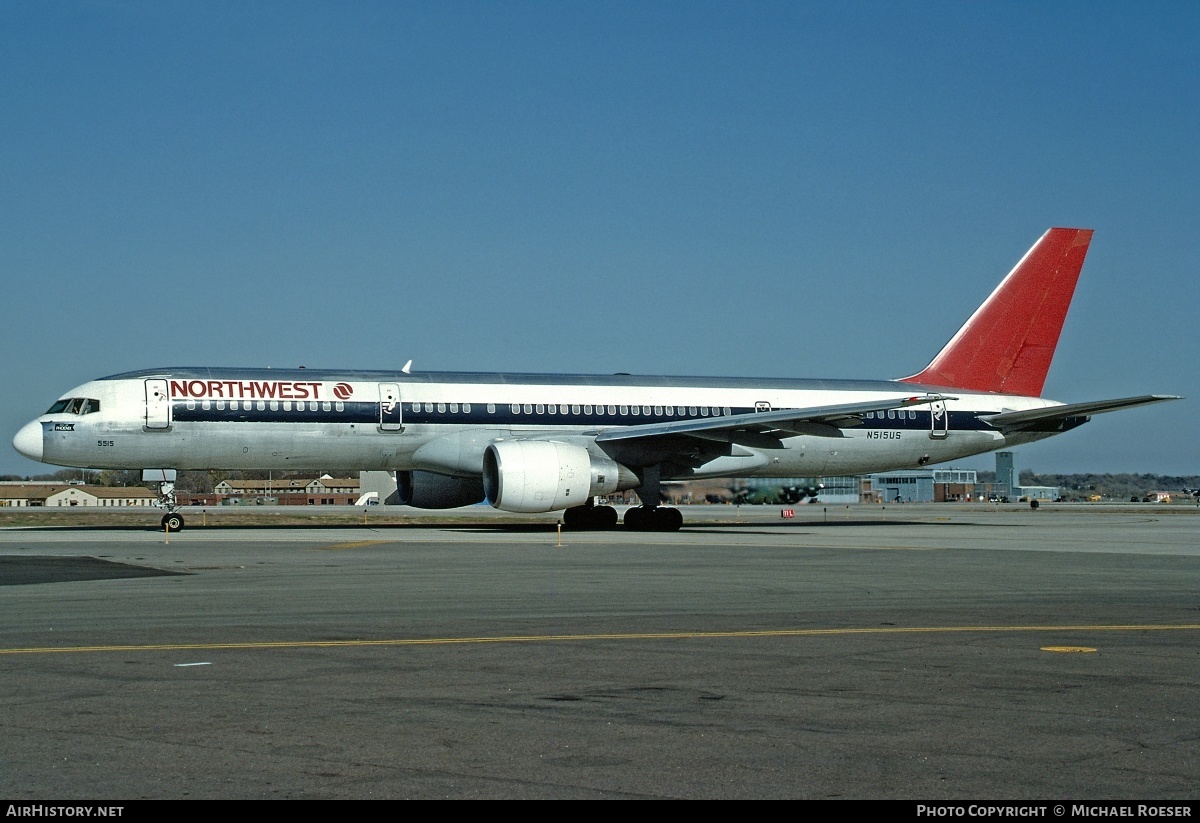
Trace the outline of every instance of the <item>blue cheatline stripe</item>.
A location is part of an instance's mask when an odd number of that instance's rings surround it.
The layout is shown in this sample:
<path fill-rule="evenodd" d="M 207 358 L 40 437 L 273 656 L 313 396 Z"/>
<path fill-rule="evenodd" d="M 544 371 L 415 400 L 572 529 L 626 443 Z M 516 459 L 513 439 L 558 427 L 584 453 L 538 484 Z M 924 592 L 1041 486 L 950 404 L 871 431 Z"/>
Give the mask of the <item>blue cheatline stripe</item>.
<path fill-rule="evenodd" d="M 511 403 L 494 403 L 495 412 L 488 413 L 488 403 L 457 404 L 460 411 L 450 412 L 450 404 L 429 404 L 434 411 L 425 411 L 426 404 L 407 400 L 403 405 L 402 423 L 416 425 L 456 424 L 496 427 L 524 426 L 555 427 L 623 426 L 700 419 L 718 420 L 728 415 L 704 415 L 688 413 L 671 415 L 653 413 L 653 406 L 649 415 L 625 413 L 608 414 L 606 406 L 603 413 L 538 413 L 534 405 L 532 413 L 513 413 Z M 379 403 L 365 402 L 305 401 L 303 410 L 298 409 L 299 401 L 291 402 L 291 409 L 285 410 L 282 401 L 238 401 L 238 410 L 231 409 L 232 401 L 224 401 L 225 409 L 218 409 L 215 401 L 210 400 L 208 410 L 200 400 L 186 401 L 175 400 L 172 405 L 173 420 L 180 422 L 254 422 L 328 424 L 379 424 Z M 890 430 L 927 431 L 931 428 L 928 411 L 917 411 L 914 419 L 904 410 L 904 417 L 888 419 L 886 415 L 863 419 L 857 430 Z M 980 420 L 976 411 L 953 411 L 948 414 L 951 431 L 994 431 L 993 427 Z M 730 415 L 747 414 L 755 410 L 750 407 L 732 407 Z M 464 405 L 470 405 L 471 412 L 463 412 Z M 440 405 L 445 411 L 437 411 Z"/>

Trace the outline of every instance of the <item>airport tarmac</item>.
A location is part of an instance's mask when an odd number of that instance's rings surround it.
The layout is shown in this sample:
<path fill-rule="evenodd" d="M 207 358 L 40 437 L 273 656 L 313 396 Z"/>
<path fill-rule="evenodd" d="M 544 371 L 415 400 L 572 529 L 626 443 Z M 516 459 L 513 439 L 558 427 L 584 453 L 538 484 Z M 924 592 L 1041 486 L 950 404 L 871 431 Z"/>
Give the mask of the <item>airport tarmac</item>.
<path fill-rule="evenodd" d="M 0 529 L 0 796 L 9 800 L 180 798 L 840 798 L 1073 800 L 1197 798 L 1200 772 L 1200 511 L 1194 506 L 1044 506 L 1040 508 L 945 505 L 795 507 L 795 519 L 782 520 L 777 507 L 686 507 L 680 533 L 558 533 L 550 519 L 514 525 L 473 510 L 456 518 L 393 527 L 372 519 L 335 528 L 191 526 L 177 535 L 146 529 Z"/>

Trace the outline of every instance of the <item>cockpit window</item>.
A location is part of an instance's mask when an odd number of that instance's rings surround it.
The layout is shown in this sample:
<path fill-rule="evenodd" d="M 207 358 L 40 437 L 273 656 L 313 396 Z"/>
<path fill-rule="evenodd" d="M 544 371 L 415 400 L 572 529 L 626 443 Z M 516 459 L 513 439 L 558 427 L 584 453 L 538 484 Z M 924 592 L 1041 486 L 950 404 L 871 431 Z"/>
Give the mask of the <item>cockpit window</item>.
<path fill-rule="evenodd" d="M 47 411 L 46 414 L 69 413 L 79 415 L 94 413 L 100 411 L 100 400 L 90 398 L 69 398 L 56 401 Z"/>

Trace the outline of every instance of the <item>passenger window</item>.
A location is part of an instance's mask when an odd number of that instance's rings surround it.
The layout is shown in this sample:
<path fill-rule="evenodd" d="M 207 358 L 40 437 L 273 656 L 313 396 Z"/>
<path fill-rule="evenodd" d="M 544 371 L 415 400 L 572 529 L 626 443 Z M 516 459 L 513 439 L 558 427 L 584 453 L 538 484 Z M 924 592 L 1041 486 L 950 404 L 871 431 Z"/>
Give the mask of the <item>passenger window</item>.
<path fill-rule="evenodd" d="M 467 403 L 462 405 L 462 412 L 465 414 L 470 414 L 471 410 L 471 404 Z"/>
<path fill-rule="evenodd" d="M 331 405 L 330 401 L 323 401 L 322 404 L 322 410 L 327 412 L 331 410 Z M 261 400 L 260 402 L 260 410 L 261 408 Z"/>
<path fill-rule="evenodd" d="M 517 415 L 515 414 L 520 414 L 521 410 L 519 404 L 511 404 L 511 410 L 512 414 Z"/>
<path fill-rule="evenodd" d="M 341 401 L 335 401 L 335 410 L 339 412 L 344 411 L 344 403 Z M 274 406 L 274 402 L 272 405 Z"/>
<path fill-rule="evenodd" d="M 450 403 L 449 406 L 450 413 L 457 414 L 459 410 L 458 403 Z"/>
<path fill-rule="evenodd" d="M 486 406 L 488 414 L 495 414 L 495 404 L 490 403 Z"/>
<path fill-rule="evenodd" d="M 694 417 L 698 415 L 698 407 L 689 407 L 688 412 L 689 416 Z"/>
<path fill-rule="evenodd" d="M 593 406 L 585 404 L 583 410 L 585 415 L 591 415 L 593 412 Z"/>
<path fill-rule="evenodd" d="M 608 414 L 610 415 L 614 415 L 615 417 L 616 411 L 616 406 L 612 405 L 607 406 Z"/>
<path fill-rule="evenodd" d="M 270 403 L 270 409 L 273 411 L 279 411 L 279 406 L 278 401 L 272 400 Z"/>
<path fill-rule="evenodd" d="M 553 415 L 557 414 L 557 404 L 548 404 L 547 410 L 549 414 Z"/>
<path fill-rule="evenodd" d="M 704 406 L 700 408 L 700 414 L 703 418 L 709 415 L 709 407 Z M 715 414 L 719 414 L 718 410 L 714 409 L 713 412 Z"/>
<path fill-rule="evenodd" d="M 196 405 L 194 399 L 188 399 L 185 404 L 188 411 L 195 410 Z"/>
<path fill-rule="evenodd" d="M 640 414 L 640 407 L 636 406 L 632 406 L 630 410 L 632 415 L 636 416 Z"/>
<path fill-rule="evenodd" d="M 560 413 L 564 415 L 568 414 L 568 404 L 560 404 L 559 409 Z"/>
<path fill-rule="evenodd" d="M 663 406 L 654 406 L 654 414 L 657 416 L 663 416 Z"/>
<path fill-rule="evenodd" d="M 544 404 L 536 404 L 536 413 L 540 415 L 545 413 L 545 408 Z"/>
<path fill-rule="evenodd" d="M 437 411 L 440 415 L 446 413 L 446 403 L 437 403 Z"/>
<path fill-rule="evenodd" d="M 532 414 L 533 408 L 531 404 L 523 404 L 523 410 L 525 414 Z"/>
<path fill-rule="evenodd" d="M 572 414 L 577 415 L 581 414 L 581 408 L 579 404 L 574 404 L 571 406 Z"/>
<path fill-rule="evenodd" d="M 643 414 L 647 416 L 650 416 L 652 411 L 650 406 L 643 406 L 642 409 Z"/>

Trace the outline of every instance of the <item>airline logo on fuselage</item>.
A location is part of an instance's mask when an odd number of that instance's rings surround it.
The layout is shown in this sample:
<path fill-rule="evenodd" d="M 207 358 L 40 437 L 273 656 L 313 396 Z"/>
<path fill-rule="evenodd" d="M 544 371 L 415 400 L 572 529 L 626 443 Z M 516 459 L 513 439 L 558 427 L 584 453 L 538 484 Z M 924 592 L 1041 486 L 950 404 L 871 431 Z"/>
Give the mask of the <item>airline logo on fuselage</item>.
<path fill-rule="evenodd" d="M 315 381 L 279 381 L 199 380 L 170 380 L 170 392 L 173 397 L 180 398 L 215 399 L 270 399 L 297 400 L 322 399 L 323 384 Z M 345 386 L 345 397 L 351 396 L 348 384 L 338 384 L 334 391 L 341 398 L 343 393 L 338 390 Z"/>

